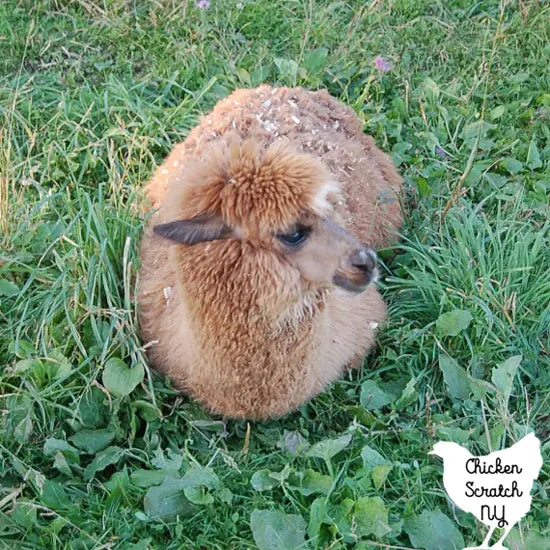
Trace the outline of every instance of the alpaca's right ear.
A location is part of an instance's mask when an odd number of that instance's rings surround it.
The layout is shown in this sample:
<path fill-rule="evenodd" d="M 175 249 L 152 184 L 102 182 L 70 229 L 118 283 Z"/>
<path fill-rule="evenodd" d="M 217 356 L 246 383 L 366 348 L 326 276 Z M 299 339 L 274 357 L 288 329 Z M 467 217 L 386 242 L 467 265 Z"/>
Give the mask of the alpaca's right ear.
<path fill-rule="evenodd" d="M 226 238 L 231 235 L 231 230 L 220 217 L 200 216 L 186 220 L 178 220 L 171 222 L 154 226 L 153 230 L 155 234 L 173 241 L 189 245 L 193 245 L 198 243 Z"/>

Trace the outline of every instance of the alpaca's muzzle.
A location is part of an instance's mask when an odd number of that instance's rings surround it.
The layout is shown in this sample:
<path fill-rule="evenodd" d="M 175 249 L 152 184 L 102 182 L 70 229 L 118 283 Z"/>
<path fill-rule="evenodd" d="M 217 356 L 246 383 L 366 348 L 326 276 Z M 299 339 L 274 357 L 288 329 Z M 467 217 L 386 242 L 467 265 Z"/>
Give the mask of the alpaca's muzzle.
<path fill-rule="evenodd" d="M 348 259 L 346 268 L 338 270 L 335 275 L 333 281 L 337 286 L 354 293 L 359 293 L 364 291 L 370 283 L 378 280 L 377 258 L 376 254 L 371 248 L 363 247 L 351 253 Z"/>

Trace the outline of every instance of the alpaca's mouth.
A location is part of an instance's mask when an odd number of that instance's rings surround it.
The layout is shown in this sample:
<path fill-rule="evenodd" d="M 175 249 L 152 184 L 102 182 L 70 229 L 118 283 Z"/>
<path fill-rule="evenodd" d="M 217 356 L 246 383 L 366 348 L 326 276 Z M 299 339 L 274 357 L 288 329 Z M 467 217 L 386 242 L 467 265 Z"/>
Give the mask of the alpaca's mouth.
<path fill-rule="evenodd" d="M 369 284 L 378 280 L 378 268 L 371 269 L 354 269 L 353 273 L 349 272 L 336 272 L 333 278 L 333 283 L 337 286 L 347 291 L 357 294 L 361 293 L 367 288 Z"/>

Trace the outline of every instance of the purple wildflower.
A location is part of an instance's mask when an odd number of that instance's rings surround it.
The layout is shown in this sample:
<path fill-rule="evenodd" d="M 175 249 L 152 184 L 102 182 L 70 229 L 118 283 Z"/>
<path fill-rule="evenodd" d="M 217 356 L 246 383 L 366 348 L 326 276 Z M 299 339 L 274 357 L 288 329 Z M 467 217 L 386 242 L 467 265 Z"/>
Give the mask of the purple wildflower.
<path fill-rule="evenodd" d="M 442 158 L 446 158 L 447 156 L 447 154 L 445 150 L 440 146 L 436 146 L 435 151 L 436 154 Z"/>
<path fill-rule="evenodd" d="M 383 73 L 389 72 L 391 69 L 391 63 L 385 58 L 381 56 L 377 56 L 375 60 L 375 65 L 378 70 Z"/>
<path fill-rule="evenodd" d="M 199 0 L 195 2 L 195 6 L 200 9 L 208 9 L 210 6 L 210 0 Z"/>

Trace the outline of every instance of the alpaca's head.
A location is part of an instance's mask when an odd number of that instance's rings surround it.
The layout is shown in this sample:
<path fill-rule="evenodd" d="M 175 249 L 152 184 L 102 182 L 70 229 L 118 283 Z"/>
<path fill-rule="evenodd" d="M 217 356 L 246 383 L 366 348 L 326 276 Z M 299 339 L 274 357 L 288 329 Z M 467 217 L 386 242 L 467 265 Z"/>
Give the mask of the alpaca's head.
<path fill-rule="evenodd" d="M 333 207 L 340 191 L 321 162 L 306 154 L 293 152 L 283 145 L 274 145 L 265 150 L 251 141 L 211 145 L 201 157 L 182 168 L 180 185 L 173 185 L 174 192 L 166 198 L 168 223 L 155 226 L 154 231 L 158 235 L 184 245 L 185 250 L 202 246 L 208 248 L 210 258 L 219 265 L 227 261 L 228 250 L 245 246 L 249 253 L 258 257 L 258 269 L 277 270 L 277 277 L 297 281 L 310 290 L 338 287 L 350 292 L 361 292 L 377 277 L 376 254 L 364 244 L 359 242 L 339 224 Z M 254 259 L 247 261 L 247 270 L 255 270 Z M 227 240 L 236 245 L 230 247 Z"/>

